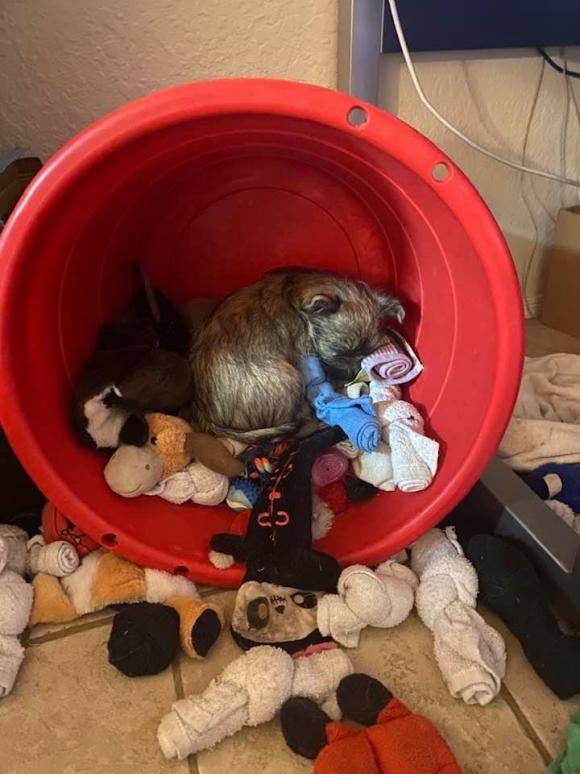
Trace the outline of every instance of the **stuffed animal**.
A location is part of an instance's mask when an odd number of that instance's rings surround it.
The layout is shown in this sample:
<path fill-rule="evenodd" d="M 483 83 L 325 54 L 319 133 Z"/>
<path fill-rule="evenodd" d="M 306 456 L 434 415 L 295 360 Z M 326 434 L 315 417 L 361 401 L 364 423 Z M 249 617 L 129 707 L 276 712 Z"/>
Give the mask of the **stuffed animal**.
<path fill-rule="evenodd" d="M 171 575 L 163 571 L 142 568 L 111 553 L 99 549 L 85 556 L 78 569 L 61 580 L 42 573 L 33 578 L 34 600 L 30 614 L 30 624 L 67 622 L 109 606 L 127 603 L 150 603 L 132 605 L 119 613 L 114 622 L 108 647 L 110 662 L 120 671 L 129 676 L 157 673 L 167 666 L 175 655 L 178 637 L 183 651 L 188 657 L 196 659 L 203 658 L 218 638 L 222 627 L 222 617 L 219 609 L 200 600 L 195 585 L 183 576 Z"/>
<path fill-rule="evenodd" d="M 24 650 L 19 641 L 19 636 L 28 625 L 33 601 L 33 586 L 22 577 L 33 574 L 39 566 L 48 571 L 63 576 L 78 566 L 78 555 L 68 543 L 61 541 L 45 547 L 40 536 L 29 541 L 27 532 L 17 526 L 5 524 L 0 526 L 0 698 L 7 695 L 11 692 L 24 656 Z"/>
<path fill-rule="evenodd" d="M 167 759 L 175 758 L 182 760 L 191 755 L 214 746 L 225 738 L 234 734 L 246 726 L 256 726 L 270 721 L 275 717 L 286 700 L 292 696 L 300 696 L 312 699 L 335 716 L 336 704 L 335 692 L 341 680 L 354 670 L 347 655 L 337 647 L 294 658 L 281 649 L 268 646 L 259 646 L 233 660 L 209 685 L 202 693 L 175 702 L 170 712 L 161 720 L 157 735 L 162 752 Z"/>
<path fill-rule="evenodd" d="M 281 724 L 284 737 L 289 747 L 297 754 L 314 760 L 314 774 L 353 774 L 358 771 L 368 774 L 461 774 L 461 769 L 447 744 L 429 720 L 412 712 L 379 681 L 365 674 L 352 674 L 343 678 L 337 688 L 337 703 L 343 717 L 363 727 L 358 729 L 336 722 L 313 701 L 305 697 L 294 697 L 287 700 L 281 710 Z"/>
<path fill-rule="evenodd" d="M 344 438 L 345 434 L 339 427 L 328 427 L 302 440 L 289 445 L 286 452 L 277 457 L 267 483 L 262 488 L 252 510 L 245 536 L 223 533 L 214 535 L 210 542 L 210 560 L 215 560 L 215 554 L 230 556 L 246 563 L 245 581 L 267 582 L 287 587 L 317 591 L 335 591 L 340 570 L 335 558 L 312 549 L 312 530 L 313 502 L 311 474 L 313 464 L 318 455 Z"/>
<path fill-rule="evenodd" d="M 273 645 L 292 654 L 323 643 L 334 642 L 349 648 L 358 646 L 360 631 L 367 626 L 391 628 L 404 622 L 413 607 L 415 590 L 418 584 L 417 578 L 409 568 L 394 561 L 387 561 L 374 571 L 364 566 L 354 565 L 343 570 L 338 581 L 337 593 L 327 593 L 282 586 L 264 582 L 249 581 L 242 584 L 237 594 L 231 624 L 232 636 L 242 649 L 247 650 L 258 645 Z"/>
<path fill-rule="evenodd" d="M 423 622 L 433 633 L 435 658 L 451 694 L 469 704 L 487 705 L 499 692 L 506 667 L 506 655 L 505 644 L 500 634 L 475 611 L 479 582 L 474 566 L 465 556 L 452 528 L 429 530 L 411 548 L 411 567 L 419 579 L 416 600 L 417 613 Z"/>
<path fill-rule="evenodd" d="M 24 649 L 20 643 L 19 637 L 27 626 L 33 598 L 32 586 L 22 578 L 23 566 L 18 560 L 18 546 L 13 545 L 17 542 L 4 537 L 0 537 L 0 699 L 11 692 L 24 657 Z M 25 550 L 26 532 L 19 542 Z M 16 551 L 12 550 L 16 546 Z"/>
<path fill-rule="evenodd" d="M 71 408 L 72 426 L 80 442 L 93 448 L 115 449 L 123 442 L 139 446 L 147 443 L 148 431 L 144 413 L 151 412 L 175 413 L 192 401 L 193 386 L 191 368 L 187 358 L 189 335 L 187 323 L 160 291 L 152 287 L 141 270 L 142 289 L 136 294 L 131 310 L 120 320 L 104 326 L 100 332 L 95 351 L 76 383 L 73 393 Z"/>
<path fill-rule="evenodd" d="M 191 502 L 201 505 L 210 506 L 218 505 L 224 501 L 227 495 L 229 486 L 229 479 L 225 476 L 211 470 L 198 462 L 192 462 L 182 470 L 161 481 L 152 489 L 142 494 L 150 496 L 157 496 L 174 504 L 180 504 Z"/>
<path fill-rule="evenodd" d="M 105 479 L 112 490 L 125 497 L 134 497 L 147 493 L 158 494 L 173 502 L 185 502 L 188 498 L 197 501 L 196 495 L 207 496 L 208 492 L 225 490 L 219 502 L 227 495 L 228 474 L 237 475 L 243 470 L 243 463 L 234 457 L 235 447 L 206 434 L 194 433 L 190 425 L 182 418 L 156 413 L 146 415 L 149 434 L 147 444 L 143 446 L 123 445 L 111 457 L 104 470 Z M 175 474 L 184 470 L 189 479 L 178 484 L 173 480 L 173 487 L 169 483 Z M 194 466 L 189 465 L 194 455 L 198 458 Z M 210 479 L 209 485 L 203 482 L 204 477 Z M 211 468 L 218 477 L 211 475 Z M 165 486 L 160 486 L 160 482 L 165 482 Z M 180 494 L 170 494 L 179 490 Z"/>
<path fill-rule="evenodd" d="M 400 490 L 404 492 L 413 492 L 422 491 L 430 485 L 437 470 L 439 445 L 436 441 L 425 436 L 424 420 L 416 407 L 411 403 L 401 400 L 401 391 L 398 386 L 372 381 L 370 385 L 370 397 L 373 402 L 381 428 L 382 441 L 375 451 L 363 453 L 353 460 L 353 470 L 359 478 L 386 491 Z"/>
<path fill-rule="evenodd" d="M 575 513 L 580 513 L 580 465 L 573 463 L 547 463 L 534 470 L 520 474 L 529 487 L 543 500 L 553 499 L 565 504 Z"/>
<path fill-rule="evenodd" d="M 325 594 L 318 604 L 317 621 L 319 630 L 324 635 L 328 635 L 341 645 L 351 648 L 358 646 L 360 633 L 367 626 L 390 628 L 397 626 L 407 618 L 413 607 L 415 591 L 419 583 L 412 570 L 396 561 L 388 560 L 377 567 L 374 571 L 362 565 L 353 565 L 344 569 L 340 576 L 337 587 L 337 594 Z"/>

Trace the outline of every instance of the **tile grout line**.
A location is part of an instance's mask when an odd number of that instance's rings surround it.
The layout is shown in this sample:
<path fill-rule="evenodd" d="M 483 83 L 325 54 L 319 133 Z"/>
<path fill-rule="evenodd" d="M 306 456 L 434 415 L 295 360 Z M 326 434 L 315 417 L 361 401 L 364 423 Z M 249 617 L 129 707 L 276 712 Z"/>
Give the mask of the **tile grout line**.
<path fill-rule="evenodd" d="M 177 700 L 185 699 L 185 694 L 183 682 L 180 667 L 180 656 L 178 656 L 172 661 L 171 668 L 173 679 L 175 692 Z"/>
<path fill-rule="evenodd" d="M 545 765 L 548 766 L 552 761 L 554 756 L 552 756 L 547 748 L 544 744 L 515 698 L 503 682 L 501 689 L 500 694 L 512 712 L 520 728 L 532 743 L 542 758 Z"/>
<path fill-rule="evenodd" d="M 27 646 L 34 646 L 57 640 L 80 633 L 112 624 L 112 617 L 100 619 L 93 621 L 82 623 L 76 626 L 72 626 L 42 635 L 38 637 L 30 637 L 27 642 Z"/>
<path fill-rule="evenodd" d="M 171 664 L 171 668 L 175 693 L 177 700 L 185 699 L 185 692 L 181 670 L 181 655 L 177 656 Z M 187 765 L 189 774 L 199 774 L 199 770 L 197 765 L 196 756 L 188 756 L 187 761 Z"/>

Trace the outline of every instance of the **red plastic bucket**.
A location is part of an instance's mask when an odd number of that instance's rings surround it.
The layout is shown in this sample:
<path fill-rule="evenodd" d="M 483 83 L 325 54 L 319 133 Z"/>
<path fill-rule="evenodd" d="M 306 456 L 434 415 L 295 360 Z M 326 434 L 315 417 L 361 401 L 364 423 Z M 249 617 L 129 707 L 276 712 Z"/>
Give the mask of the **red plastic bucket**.
<path fill-rule="evenodd" d="M 335 269 L 400 293 L 409 311 L 407 329 L 426 367 L 409 396 L 429 416 L 430 430 L 442 443 L 441 466 L 432 487 L 420 494 L 387 493 L 340 516 L 320 548 L 334 553 L 342 563 L 374 563 L 401 549 L 445 516 L 471 487 L 496 449 L 512 409 L 520 374 L 523 338 L 520 294 L 510 255 L 494 219 L 466 177 L 428 140 L 397 119 L 369 105 L 362 105 L 362 124 L 352 125 L 353 98 L 332 91 L 287 81 L 225 80 L 198 83 L 157 93 L 110 114 L 69 142 L 37 176 L 8 222 L 0 241 L 0 358 L 0 419 L 18 456 L 50 500 L 92 538 L 137 562 L 187 574 L 195 580 L 227 585 L 239 583 L 241 568 L 218 572 L 207 561 L 209 536 L 227 529 L 233 517 L 227 509 L 169 505 L 157 498 L 120 499 L 108 489 L 102 476 L 103 458 L 78 446 L 70 430 L 67 411 L 71 383 L 91 352 L 99 326 L 122 309 L 130 294 L 132 261 L 143 259 L 154 282 L 177 302 L 193 297 L 223 296 L 273 267 L 290 264 Z"/>

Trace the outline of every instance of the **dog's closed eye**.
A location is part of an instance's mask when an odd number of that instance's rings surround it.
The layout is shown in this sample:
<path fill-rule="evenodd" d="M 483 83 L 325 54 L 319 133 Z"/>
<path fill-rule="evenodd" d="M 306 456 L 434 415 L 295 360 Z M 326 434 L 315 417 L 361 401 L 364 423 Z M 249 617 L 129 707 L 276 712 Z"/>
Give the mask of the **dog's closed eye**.
<path fill-rule="evenodd" d="M 310 297 L 302 307 L 302 311 L 309 316 L 322 316 L 336 313 L 340 307 L 340 301 L 337 297 L 325 294 L 317 294 Z"/>

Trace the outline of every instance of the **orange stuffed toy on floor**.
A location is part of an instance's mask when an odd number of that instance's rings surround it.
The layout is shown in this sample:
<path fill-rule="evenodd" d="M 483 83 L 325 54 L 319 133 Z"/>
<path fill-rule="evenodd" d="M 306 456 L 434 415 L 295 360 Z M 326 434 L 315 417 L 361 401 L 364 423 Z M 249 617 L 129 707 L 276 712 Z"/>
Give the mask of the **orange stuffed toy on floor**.
<path fill-rule="evenodd" d="M 282 730 L 287 743 L 293 751 L 305 757 L 314 759 L 314 774 L 461 774 L 461 770 L 450 748 L 429 720 L 413 713 L 378 681 L 368 675 L 354 674 L 343 678 L 337 690 L 337 700 L 344 717 L 368 727 L 358 730 L 334 721 L 312 700 L 303 698 L 291 698 L 282 706 L 281 716 Z"/>

